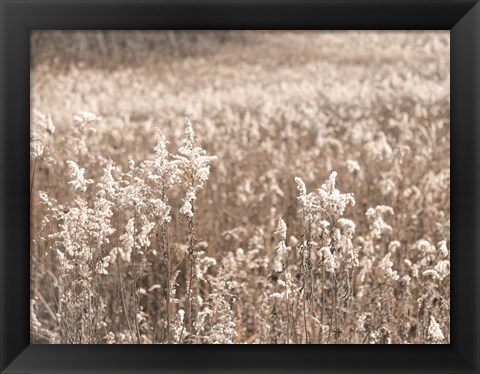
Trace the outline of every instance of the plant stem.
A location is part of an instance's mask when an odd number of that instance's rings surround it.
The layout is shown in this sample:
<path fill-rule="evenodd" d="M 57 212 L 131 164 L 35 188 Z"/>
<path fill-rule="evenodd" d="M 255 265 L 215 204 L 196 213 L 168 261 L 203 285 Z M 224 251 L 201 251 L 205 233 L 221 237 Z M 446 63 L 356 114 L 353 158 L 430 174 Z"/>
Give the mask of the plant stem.
<path fill-rule="evenodd" d="M 188 217 L 189 231 L 189 236 L 188 234 L 189 242 L 189 248 L 188 257 L 190 262 L 189 277 L 189 282 L 187 294 L 187 308 L 184 322 L 182 328 L 179 340 L 179 343 L 182 343 L 183 335 L 184 330 L 187 323 L 191 318 L 191 297 L 193 274 L 193 268 L 195 260 L 194 251 L 194 226 L 193 215 L 194 211 L 193 204 L 192 200 L 192 216 Z"/>
<path fill-rule="evenodd" d="M 133 288 L 134 310 L 134 321 L 137 337 L 137 344 L 141 343 L 140 333 L 137 318 L 137 313 L 139 309 L 139 306 L 137 294 L 136 273 L 136 216 L 136 203 L 134 203 L 134 207 L 133 212 L 134 216 L 134 220 L 133 224 L 134 228 L 132 256 L 133 266 L 132 274 L 133 280 Z"/>
<path fill-rule="evenodd" d="M 34 181 L 36 170 L 37 160 L 35 157 L 34 162 L 32 176 L 31 180 L 30 193 L 30 204 L 31 206 L 33 195 L 33 191 Z"/>

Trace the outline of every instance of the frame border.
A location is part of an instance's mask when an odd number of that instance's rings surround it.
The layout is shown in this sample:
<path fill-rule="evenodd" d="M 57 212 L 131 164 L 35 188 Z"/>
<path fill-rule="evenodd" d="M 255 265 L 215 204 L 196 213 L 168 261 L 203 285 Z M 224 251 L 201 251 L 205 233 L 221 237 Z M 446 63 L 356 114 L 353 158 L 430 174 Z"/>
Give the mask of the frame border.
<path fill-rule="evenodd" d="M 213 372 L 306 373 L 367 373 L 480 373 L 480 277 L 480 50 L 480 5 L 477 0 L 262 0 L 196 0 L 98 0 L 0 0 L 0 270 L 0 373 L 121 372 L 209 373 Z M 450 30 L 451 38 L 451 197 L 452 247 L 451 344 L 438 346 L 425 345 L 379 346 L 232 346 L 150 346 L 120 345 L 111 346 L 29 345 L 29 201 L 28 197 L 29 165 L 30 62 L 29 57 L 29 39 L 31 31 L 40 29 L 353 29 L 362 30 L 439 29 Z"/>

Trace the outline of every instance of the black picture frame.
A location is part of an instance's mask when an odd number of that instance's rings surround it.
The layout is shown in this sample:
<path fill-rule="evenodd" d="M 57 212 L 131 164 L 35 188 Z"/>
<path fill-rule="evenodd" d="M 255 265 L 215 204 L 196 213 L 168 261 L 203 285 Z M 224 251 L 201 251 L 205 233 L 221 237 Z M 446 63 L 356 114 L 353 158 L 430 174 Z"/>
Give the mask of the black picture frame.
<path fill-rule="evenodd" d="M 480 373 L 480 294 L 479 289 L 480 255 L 479 195 L 480 187 L 480 4 L 473 0 L 262 0 L 198 1 L 108 0 L 97 1 L 43 0 L 0 0 L 1 54 L 0 191 L 0 229 L 1 249 L 0 369 L 2 373 L 111 373 L 115 372 L 212 373 L 218 372 L 281 373 L 324 372 L 347 373 Z M 338 29 L 405 30 L 444 29 L 451 33 L 451 275 L 451 345 L 355 346 L 351 345 L 313 346 L 249 346 L 98 345 L 30 345 L 29 338 L 29 141 L 30 85 L 29 44 L 31 31 L 44 29 Z"/>

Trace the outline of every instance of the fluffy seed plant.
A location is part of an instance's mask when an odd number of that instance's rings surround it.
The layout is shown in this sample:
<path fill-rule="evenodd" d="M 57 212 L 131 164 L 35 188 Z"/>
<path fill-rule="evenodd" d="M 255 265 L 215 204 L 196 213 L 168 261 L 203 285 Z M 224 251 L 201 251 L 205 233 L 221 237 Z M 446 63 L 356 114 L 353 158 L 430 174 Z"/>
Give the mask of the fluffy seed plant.
<path fill-rule="evenodd" d="M 352 240 L 355 229 L 355 223 L 342 217 L 348 205 L 355 205 L 355 200 L 352 194 L 341 193 L 335 186 L 336 172 L 332 172 L 327 180 L 320 188 L 313 192 L 307 193 L 306 187 L 301 178 L 295 178 L 299 194 L 298 198 L 305 227 L 305 232 L 298 247 L 300 260 L 299 265 L 299 278 L 301 282 L 303 325 L 303 343 L 320 343 L 339 342 L 341 338 L 340 334 L 344 330 L 345 316 L 348 312 L 352 296 L 352 289 L 353 271 L 358 265 L 357 249 L 352 245 Z M 343 301 L 342 309 L 338 304 Z M 332 296 L 327 298 L 327 292 Z"/>
<path fill-rule="evenodd" d="M 40 173 L 41 177 L 45 178 L 45 174 L 49 174 L 50 168 L 54 167 L 56 163 L 52 155 L 52 138 L 55 132 L 55 128 L 51 116 L 45 114 L 36 110 L 32 110 L 32 127 L 30 143 L 30 207 L 32 216 L 41 210 L 41 203 L 38 192 L 34 188 L 39 179 L 35 177 Z M 32 243 L 30 260 L 31 272 L 31 304 L 32 314 L 38 307 L 36 301 L 41 302 L 48 312 L 50 317 L 54 320 L 55 315 L 40 291 L 44 289 L 45 283 L 40 280 L 38 276 L 34 276 L 34 274 L 45 274 L 46 265 L 42 253 L 42 248 L 45 243 L 45 239 L 32 234 Z M 41 323 L 35 316 L 31 324 L 32 331 L 35 337 L 41 340 L 40 335 Z M 35 233 L 44 228 L 43 224 L 32 218 L 30 223 L 31 232 Z M 45 339 L 50 341 L 54 334 L 47 329 L 41 330 L 48 335 Z"/>
<path fill-rule="evenodd" d="M 91 343 L 99 340 L 99 335 L 108 336 L 104 329 L 105 325 L 102 319 L 105 308 L 103 301 L 100 297 L 100 290 L 102 286 L 102 278 L 108 274 L 109 257 L 106 251 L 110 236 L 114 231 L 111 224 L 112 210 L 113 203 L 106 199 L 105 185 L 99 183 L 99 188 L 94 201 L 88 202 L 86 195 L 87 190 L 93 184 L 93 180 L 85 178 L 85 170 L 81 168 L 73 161 L 68 161 L 70 176 L 69 184 L 76 196 L 68 205 L 55 204 L 44 192 L 39 195 L 47 207 L 50 215 L 58 226 L 59 230 L 48 237 L 51 242 L 50 248 L 56 256 L 59 265 L 56 280 L 58 293 L 56 319 L 60 329 L 61 341 L 67 343 Z"/>
<path fill-rule="evenodd" d="M 183 323 L 179 338 L 179 343 L 183 343 L 184 335 L 192 330 L 193 325 L 192 310 L 192 292 L 194 292 L 195 283 L 194 279 L 195 275 L 194 271 L 196 258 L 195 249 L 195 244 L 198 240 L 195 236 L 195 226 L 194 222 L 195 204 L 197 197 L 197 193 L 203 188 L 204 184 L 208 179 L 210 171 L 210 165 L 216 158 L 216 156 L 206 156 L 206 151 L 196 145 L 194 132 L 190 120 L 186 118 L 185 131 L 185 138 L 182 145 L 179 149 L 180 154 L 175 156 L 175 163 L 180 171 L 180 177 L 186 192 L 180 212 L 186 217 L 188 226 L 187 237 L 189 267 L 188 278 L 188 283 L 186 299 L 186 309 Z"/>
<path fill-rule="evenodd" d="M 172 308 L 171 304 L 172 284 L 172 280 L 171 247 L 169 239 L 169 230 L 168 226 L 171 221 L 169 200 L 169 196 L 173 188 L 179 181 L 179 170 L 167 148 L 168 142 L 163 134 L 159 134 L 157 138 L 157 144 L 155 148 L 155 155 L 154 159 L 143 162 L 141 166 L 142 174 L 146 176 L 147 183 L 151 184 L 150 193 L 150 204 L 152 213 L 151 218 L 157 230 L 156 236 L 157 250 L 159 254 L 163 257 L 164 288 L 165 314 L 163 327 L 165 331 L 163 335 L 167 343 L 171 343 L 171 318 Z M 161 308 L 157 306 L 158 310 L 155 325 L 153 342 L 157 341 Z"/>

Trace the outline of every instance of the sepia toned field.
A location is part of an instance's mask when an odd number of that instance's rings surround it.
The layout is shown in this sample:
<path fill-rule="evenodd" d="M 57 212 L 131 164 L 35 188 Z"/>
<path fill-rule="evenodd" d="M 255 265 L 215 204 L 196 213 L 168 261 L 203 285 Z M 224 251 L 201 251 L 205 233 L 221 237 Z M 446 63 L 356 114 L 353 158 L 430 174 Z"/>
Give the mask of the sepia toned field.
<path fill-rule="evenodd" d="M 58 32 L 44 31 L 31 34 L 31 342 L 36 343 L 114 344 L 213 343 L 296 344 L 450 344 L 450 44 L 448 32 L 325 32 L 235 31 Z"/>

